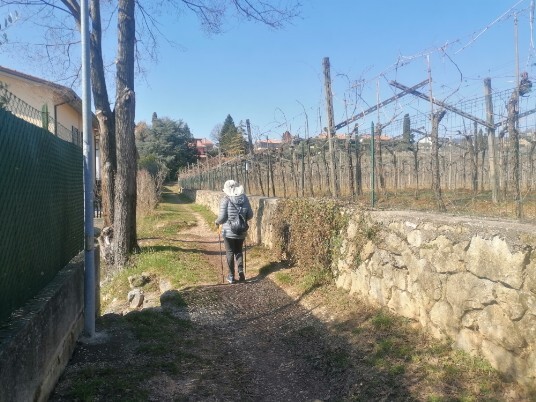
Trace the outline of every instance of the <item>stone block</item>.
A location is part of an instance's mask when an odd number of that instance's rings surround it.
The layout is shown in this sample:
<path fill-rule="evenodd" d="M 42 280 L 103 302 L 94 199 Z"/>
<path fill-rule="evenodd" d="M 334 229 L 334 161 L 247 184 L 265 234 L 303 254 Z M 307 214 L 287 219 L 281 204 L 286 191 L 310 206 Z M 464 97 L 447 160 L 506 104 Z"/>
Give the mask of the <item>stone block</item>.
<path fill-rule="evenodd" d="M 142 290 L 137 288 L 130 290 L 127 297 L 129 303 L 129 307 L 133 309 L 139 308 L 139 307 L 143 306 L 144 298 L 144 294 Z"/>
<path fill-rule="evenodd" d="M 423 242 L 422 232 L 419 230 L 413 230 L 407 234 L 407 240 L 410 246 L 417 248 L 421 247 L 421 246 Z"/>
<path fill-rule="evenodd" d="M 510 378 L 515 378 L 522 381 L 525 376 L 527 365 L 526 361 L 520 359 L 516 359 L 515 355 L 510 351 L 499 345 L 486 339 L 483 339 L 481 349 L 482 356 L 489 362 L 492 367 L 501 372 Z"/>
<path fill-rule="evenodd" d="M 384 238 L 382 243 L 380 247 L 384 250 L 392 254 L 401 255 L 404 249 L 407 248 L 406 243 L 403 239 L 394 233 L 390 231 Z"/>
<path fill-rule="evenodd" d="M 398 289 L 396 287 L 391 290 L 391 297 L 388 303 L 388 307 L 392 310 L 404 317 L 412 319 L 418 318 L 418 308 L 410 293 L 406 291 Z"/>
<path fill-rule="evenodd" d="M 444 273 L 462 272 L 465 268 L 465 247 L 466 243 L 462 244 L 456 244 L 451 240 L 442 235 L 440 235 L 434 240 L 428 243 L 427 247 L 421 249 L 421 257 L 427 259 L 434 268 L 435 272 Z"/>
<path fill-rule="evenodd" d="M 478 355 L 480 352 L 482 341 L 482 339 L 478 332 L 472 330 L 467 328 L 462 328 L 455 339 L 455 346 L 473 355 Z"/>
<path fill-rule="evenodd" d="M 514 324 L 498 305 L 489 305 L 484 308 L 481 314 L 478 315 L 477 322 L 478 328 L 484 339 L 485 339 L 511 352 L 520 352 L 527 344 L 524 334 Z"/>
<path fill-rule="evenodd" d="M 468 272 L 450 275 L 446 283 L 445 291 L 446 299 L 453 308 L 453 312 L 457 318 L 461 318 L 464 313 L 471 310 L 479 309 L 483 309 L 485 306 L 496 302 L 494 294 L 494 283 L 489 280 L 479 278 L 469 273 Z"/>
<path fill-rule="evenodd" d="M 371 276 L 369 282 L 370 287 L 369 290 L 370 297 L 377 303 L 381 305 L 387 305 L 387 301 L 389 300 L 389 295 L 386 291 L 385 287 L 383 286 L 382 279 L 376 276 Z"/>
<path fill-rule="evenodd" d="M 352 283 L 350 291 L 350 294 L 356 294 L 366 296 L 369 294 L 368 277 L 365 273 L 365 269 L 361 270 L 351 272 Z"/>
<path fill-rule="evenodd" d="M 493 281 L 502 282 L 515 289 L 519 289 L 523 283 L 523 273 L 525 266 L 526 253 L 522 252 L 511 253 L 507 242 L 499 237 L 495 237 L 490 240 L 486 240 L 478 236 L 474 236 L 471 241 L 467 254 L 467 269 L 475 275 L 482 278 L 487 278 Z"/>
<path fill-rule="evenodd" d="M 452 306 L 448 302 L 440 300 L 434 304 L 430 312 L 430 320 L 433 325 L 436 329 L 437 333 L 441 334 L 441 338 L 449 337 L 454 338 L 457 332 L 457 329 L 459 325 L 459 321 L 454 318 Z"/>
<path fill-rule="evenodd" d="M 516 321 L 522 318 L 527 310 L 527 306 L 523 303 L 522 296 L 521 292 L 504 286 L 498 283 L 494 287 L 494 291 L 498 304 L 508 317 L 511 321 Z"/>

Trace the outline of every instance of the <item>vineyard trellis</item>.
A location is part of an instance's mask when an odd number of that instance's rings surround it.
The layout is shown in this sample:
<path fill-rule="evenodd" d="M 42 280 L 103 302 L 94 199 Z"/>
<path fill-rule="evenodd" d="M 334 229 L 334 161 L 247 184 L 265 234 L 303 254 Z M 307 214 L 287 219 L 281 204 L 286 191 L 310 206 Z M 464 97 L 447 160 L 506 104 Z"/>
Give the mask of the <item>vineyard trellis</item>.
<path fill-rule="evenodd" d="M 276 197 L 321 197 L 333 195 L 332 180 L 336 180 L 337 193 L 340 198 L 366 203 L 371 194 L 373 206 L 393 208 L 397 207 L 431 209 L 453 213 L 484 214 L 530 221 L 536 218 L 536 191 L 535 170 L 536 126 L 534 100 L 527 87 L 523 86 L 492 92 L 490 79 L 485 79 L 483 88 L 484 95 L 452 104 L 432 99 L 418 91 L 427 81 L 408 87 L 393 81 L 392 85 L 403 91 L 393 97 L 413 96 L 436 105 L 433 113 L 419 112 L 385 122 L 376 121 L 369 130 L 362 124 L 357 124 L 345 134 L 333 134 L 334 175 L 330 170 L 329 138 L 325 134 L 306 139 L 296 138 L 277 149 L 259 150 L 233 158 L 216 157 L 201 161 L 180 171 L 179 180 L 183 187 L 199 189 L 221 190 L 225 180 L 232 178 L 243 182 L 250 194 Z M 333 132 L 363 118 L 369 113 L 361 113 L 355 118 L 351 118 L 333 127 Z M 381 102 L 370 111 L 384 108 L 388 102 Z M 375 206 L 374 193 L 378 202 Z"/>

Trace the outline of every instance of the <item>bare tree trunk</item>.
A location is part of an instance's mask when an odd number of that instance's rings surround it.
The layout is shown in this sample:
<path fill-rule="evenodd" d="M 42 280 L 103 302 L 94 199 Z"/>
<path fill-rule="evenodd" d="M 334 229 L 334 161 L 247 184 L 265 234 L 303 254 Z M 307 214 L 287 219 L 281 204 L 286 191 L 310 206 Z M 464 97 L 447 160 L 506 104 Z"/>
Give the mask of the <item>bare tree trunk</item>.
<path fill-rule="evenodd" d="M 102 51 L 102 34 L 100 8 L 100 0 L 91 0 L 90 9 L 90 13 L 92 24 L 92 28 L 90 36 L 90 55 L 91 69 L 90 69 L 92 89 L 96 114 L 99 124 L 99 141 L 101 185 L 104 226 L 109 226 L 113 225 L 114 217 L 114 185 L 115 175 L 117 168 L 116 151 L 115 128 L 114 115 L 110 107 L 110 103 L 106 85 L 103 62 Z"/>
<path fill-rule="evenodd" d="M 330 168 L 327 162 L 325 153 L 325 149 L 323 146 L 321 152 L 323 163 L 324 168 L 325 166 L 325 175 L 322 175 L 326 178 L 327 182 L 327 187 L 333 190 L 333 189 L 330 182 L 330 178 L 329 171 L 330 173 Z"/>
<path fill-rule="evenodd" d="M 136 227 L 136 188 L 137 156 L 134 131 L 135 125 L 134 61 L 135 41 L 135 21 L 134 16 L 135 0 L 119 0 L 118 7 L 118 49 L 116 83 L 116 89 L 117 93 L 115 107 L 117 149 L 118 161 L 115 182 L 114 257 L 116 266 L 123 267 L 127 263 L 129 254 L 137 248 Z"/>
<path fill-rule="evenodd" d="M 379 191 L 381 189 L 383 195 L 387 194 L 386 193 L 385 182 L 385 178 L 383 166 L 382 150 L 381 141 L 381 137 L 383 126 L 379 122 L 376 126 L 376 136 L 377 140 L 375 143 L 376 151 L 375 149 L 376 157 L 376 166 L 377 166 L 376 170 L 378 174 L 379 180 L 376 180 L 376 189 Z"/>
<path fill-rule="evenodd" d="M 497 163 L 497 150 L 495 134 L 495 130 L 490 128 L 487 129 L 488 137 L 488 146 L 489 152 L 488 156 L 489 164 L 489 172 L 490 184 L 492 195 L 492 202 L 497 204 L 500 200 L 499 184 L 497 172 L 498 170 Z M 491 79 L 487 77 L 484 81 L 485 89 L 485 93 L 487 122 L 492 125 L 494 124 L 493 111 L 493 106 L 491 92 Z"/>
<path fill-rule="evenodd" d="M 432 187 L 436 199 L 437 207 L 439 211 L 446 211 L 446 207 L 443 200 L 442 195 L 440 183 L 439 155 L 438 153 L 439 147 L 438 134 L 439 128 L 439 124 L 446 113 L 447 112 L 443 109 L 432 114 L 432 129 L 431 133 L 432 147 L 431 159 L 432 165 L 432 170 L 431 174 L 432 178 Z"/>
<path fill-rule="evenodd" d="M 262 196 L 265 196 L 265 193 L 262 179 L 262 175 L 261 160 L 260 160 L 256 163 L 257 168 L 258 180 Z M 262 154 L 258 158 L 261 159 Z M 269 197 L 269 194 L 268 195 Z"/>
<path fill-rule="evenodd" d="M 534 179 L 535 171 L 534 154 L 536 147 L 536 141 L 530 140 L 529 140 L 531 145 L 530 146 L 529 155 L 528 153 L 529 163 L 529 172 L 528 179 L 527 188 L 530 192 L 534 190 Z"/>
<path fill-rule="evenodd" d="M 270 197 L 270 183 L 271 165 L 271 158 L 270 151 L 268 148 L 267 153 L 267 179 L 266 183 L 267 189 L 267 196 Z"/>
<path fill-rule="evenodd" d="M 355 200 L 355 192 L 354 173 L 352 157 L 351 144 L 351 137 L 349 136 L 346 142 L 346 146 L 348 165 L 348 178 L 350 193 L 351 198 Z"/>
<path fill-rule="evenodd" d="M 507 125 L 510 138 L 511 147 L 513 151 L 513 160 L 512 173 L 514 184 L 515 195 L 514 195 L 516 207 L 516 219 L 522 219 L 523 215 L 523 211 L 521 198 L 520 181 L 520 166 L 519 143 L 519 132 L 517 128 L 519 109 L 518 111 L 519 103 L 519 88 L 515 88 L 508 103 L 508 110 Z"/>
<path fill-rule="evenodd" d="M 272 162 L 270 152 L 269 153 L 269 167 L 271 183 L 272 191 L 272 196 L 275 197 L 276 197 L 275 183 L 274 180 L 274 163 Z"/>
<path fill-rule="evenodd" d="M 485 165 L 486 153 L 487 149 L 483 145 L 482 152 L 481 161 L 480 166 L 481 164 L 480 173 L 480 191 L 483 192 L 484 190 L 484 183 Z M 484 142 L 481 143 L 484 145 Z"/>
<path fill-rule="evenodd" d="M 320 195 L 324 195 L 323 184 L 323 178 L 324 176 L 322 171 L 321 173 L 320 164 L 318 160 L 316 162 L 317 173 L 316 178 L 317 176 L 317 182 L 319 187 Z"/>
<path fill-rule="evenodd" d="M 300 163 L 301 165 L 301 196 L 305 198 L 305 143 L 303 140 L 301 143 L 301 150 L 302 148 L 301 157 Z"/>
<path fill-rule="evenodd" d="M 399 186 L 398 173 L 398 162 L 396 154 L 396 152 L 388 147 L 386 147 L 386 150 L 391 154 L 393 163 L 393 170 L 394 168 L 393 174 L 393 178 L 394 182 L 393 185 L 394 189 L 394 193 L 396 194 Z"/>
<path fill-rule="evenodd" d="M 287 198 L 286 181 L 285 179 L 286 171 L 283 158 L 282 155 L 283 150 L 281 147 L 280 152 L 280 157 L 279 155 L 280 160 L 281 178 L 282 183 L 283 187 L 283 198 Z"/>
<path fill-rule="evenodd" d="M 470 171 L 471 183 L 471 187 L 474 194 L 476 194 L 478 190 L 477 183 L 477 167 L 476 169 L 477 158 L 474 145 L 473 140 L 470 135 L 464 134 L 465 138 L 467 142 L 468 146 L 469 157 L 471 169 Z"/>
<path fill-rule="evenodd" d="M 296 173 L 296 163 L 295 148 L 292 144 L 291 149 L 291 174 L 295 192 L 295 196 L 298 197 L 298 181 Z"/>
<path fill-rule="evenodd" d="M 419 176 L 418 172 L 419 168 L 418 149 L 418 147 L 414 147 L 411 151 L 413 156 L 413 171 L 415 179 L 415 189 L 414 198 L 418 200 L 419 194 Z"/>
<path fill-rule="evenodd" d="M 314 193 L 313 176 L 313 169 L 310 157 L 310 146 L 308 140 L 307 141 L 307 160 L 309 175 L 309 176 L 310 195 L 313 197 L 314 197 Z"/>
<path fill-rule="evenodd" d="M 361 149 L 357 133 L 355 135 L 355 149 L 356 161 L 355 174 L 357 191 L 356 191 L 358 196 L 361 196 L 363 193 L 362 175 L 361 158 Z"/>
<path fill-rule="evenodd" d="M 507 142 L 504 137 L 505 133 L 503 131 L 499 136 L 499 163 L 500 169 L 499 180 L 501 195 L 501 200 L 506 200 L 509 187 L 508 185 L 509 173 L 509 150 L 505 143 Z"/>
<path fill-rule="evenodd" d="M 479 150 L 478 131 L 477 122 L 474 122 L 474 128 L 473 133 L 474 131 L 473 142 L 473 152 L 472 169 L 473 167 L 472 176 L 472 185 L 473 191 L 476 195 L 478 192 L 478 154 Z"/>

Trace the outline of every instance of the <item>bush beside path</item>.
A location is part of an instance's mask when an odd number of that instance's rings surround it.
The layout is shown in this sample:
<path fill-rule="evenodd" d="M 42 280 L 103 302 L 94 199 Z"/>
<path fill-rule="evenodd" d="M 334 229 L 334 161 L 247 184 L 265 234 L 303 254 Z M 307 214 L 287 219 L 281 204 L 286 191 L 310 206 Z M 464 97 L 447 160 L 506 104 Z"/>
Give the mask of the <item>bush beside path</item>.
<path fill-rule="evenodd" d="M 81 339 L 50 400 L 55 401 L 355 401 L 470 401 L 485 400 L 512 401 L 535 400 L 524 391 L 503 379 L 484 362 L 428 338 L 406 321 L 374 308 L 334 288 L 332 284 L 312 280 L 307 267 L 289 267 L 260 246 L 247 249 L 247 283 L 230 285 L 222 283 L 221 269 L 222 259 L 218 234 L 210 223 L 215 219 L 211 213 L 187 201 L 169 189 L 155 213 L 140 220 L 138 233 L 142 250 L 124 272 L 106 273 L 102 286 L 102 315 L 96 320 L 97 336 L 91 340 Z M 138 285 L 144 296 L 141 307 L 132 308 L 127 299 L 132 284 Z"/>

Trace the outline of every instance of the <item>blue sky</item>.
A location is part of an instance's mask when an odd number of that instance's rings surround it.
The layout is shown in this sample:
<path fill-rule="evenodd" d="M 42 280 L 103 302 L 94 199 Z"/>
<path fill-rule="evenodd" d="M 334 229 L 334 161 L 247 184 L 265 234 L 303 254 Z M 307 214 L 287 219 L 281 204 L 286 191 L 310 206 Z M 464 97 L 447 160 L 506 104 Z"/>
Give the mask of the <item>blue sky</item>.
<path fill-rule="evenodd" d="M 303 0 L 301 15 L 283 29 L 275 31 L 256 23 L 228 21 L 223 34 L 209 36 L 204 33 L 193 15 L 186 12 L 178 18 L 164 16 L 160 18 L 162 32 L 176 42 L 178 47 L 160 40 L 158 63 L 145 63 L 146 75 L 138 78 L 136 85 L 136 121 L 150 121 L 153 112 L 176 120 L 181 119 L 187 123 L 196 138 L 210 138 L 211 132 L 230 113 L 236 124 L 249 118 L 255 138 L 280 138 L 285 129 L 304 138 L 307 113 L 310 135 L 317 134 L 325 124 L 325 103 L 323 89 L 322 58 L 330 57 L 336 123 L 345 119 L 346 114 L 360 111 L 394 94 L 394 89 L 387 84 L 390 79 L 411 86 L 427 78 L 429 65 L 433 78 L 432 89 L 435 97 L 447 97 L 452 103 L 482 94 L 482 79 L 490 75 L 494 88 L 513 87 L 515 78 L 514 12 L 518 13 L 520 69 L 533 74 L 533 53 L 529 18 L 530 0 L 452 0 L 448 2 L 417 0 L 360 1 L 356 0 Z M 0 65 L 43 77 L 41 69 L 0 50 Z M 362 99 L 355 97 L 356 83 L 361 83 Z M 17 35 L 17 28 L 7 33 Z M 378 114 L 375 119 L 389 119 Z M 396 68 L 397 61 L 406 60 Z"/>

